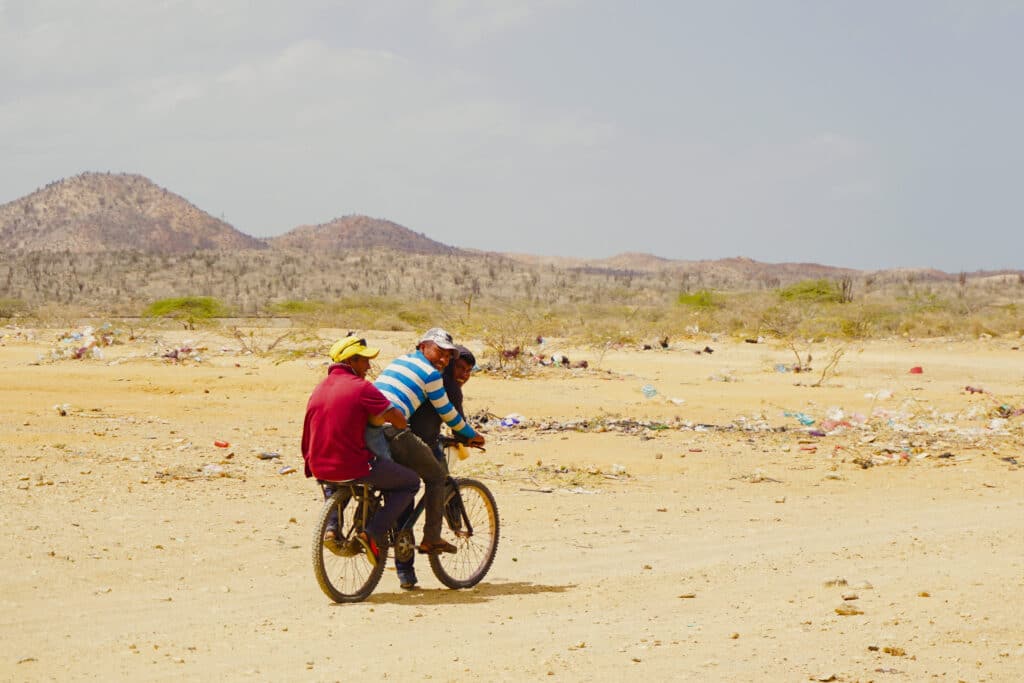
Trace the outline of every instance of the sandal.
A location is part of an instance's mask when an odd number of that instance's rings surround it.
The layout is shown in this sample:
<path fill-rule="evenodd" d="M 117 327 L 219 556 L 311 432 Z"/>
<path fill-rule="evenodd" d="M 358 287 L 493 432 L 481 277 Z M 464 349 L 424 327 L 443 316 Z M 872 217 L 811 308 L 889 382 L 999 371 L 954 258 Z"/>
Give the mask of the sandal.
<path fill-rule="evenodd" d="M 418 552 L 422 554 L 436 554 L 440 552 L 453 553 L 457 552 L 457 547 L 448 542 L 443 539 L 441 539 L 432 543 L 425 541 L 421 542 L 417 547 Z"/>
<path fill-rule="evenodd" d="M 344 551 L 349 551 L 354 555 L 364 551 L 371 564 L 375 567 L 380 559 L 380 549 L 374 540 L 364 531 L 361 531 L 351 537 L 344 547 Z"/>

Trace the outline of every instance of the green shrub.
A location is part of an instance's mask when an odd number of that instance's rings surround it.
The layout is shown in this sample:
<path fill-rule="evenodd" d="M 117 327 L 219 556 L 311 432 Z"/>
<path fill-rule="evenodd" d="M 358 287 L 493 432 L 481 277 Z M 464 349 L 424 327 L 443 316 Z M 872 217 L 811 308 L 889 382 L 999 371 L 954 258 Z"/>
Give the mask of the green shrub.
<path fill-rule="evenodd" d="M 836 282 L 826 279 L 817 279 L 815 280 L 806 280 L 795 283 L 777 291 L 781 300 L 788 301 L 810 303 L 840 303 L 844 301 L 842 290 Z"/>
<path fill-rule="evenodd" d="M 703 289 L 696 292 L 690 293 L 681 293 L 678 297 L 677 302 L 681 305 L 687 306 L 698 309 L 711 309 L 720 305 L 710 290 Z"/>
<path fill-rule="evenodd" d="M 430 326 L 432 320 L 429 313 L 425 311 L 407 308 L 404 308 L 396 312 L 398 319 L 414 329 L 424 328 L 425 329 Z"/>
<path fill-rule="evenodd" d="M 325 308 L 325 304 L 320 301 L 289 300 L 274 303 L 269 306 L 270 311 L 278 315 L 311 315 L 320 312 Z"/>
<path fill-rule="evenodd" d="M 228 315 L 229 311 L 221 301 L 211 297 L 175 297 L 156 301 L 149 305 L 142 314 L 146 317 L 167 317 L 185 321 L 191 325 L 199 321 Z"/>

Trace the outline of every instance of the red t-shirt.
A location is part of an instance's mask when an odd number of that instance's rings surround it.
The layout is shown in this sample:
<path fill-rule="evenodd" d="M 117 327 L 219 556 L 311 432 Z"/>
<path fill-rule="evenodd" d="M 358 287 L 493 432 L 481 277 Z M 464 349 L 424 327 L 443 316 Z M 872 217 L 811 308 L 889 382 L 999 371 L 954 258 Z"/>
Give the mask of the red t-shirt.
<path fill-rule="evenodd" d="M 368 416 L 381 414 L 391 407 L 390 401 L 371 383 L 359 377 L 346 365 L 338 364 L 330 367 L 328 375 L 314 390 L 308 402 L 303 431 L 301 448 L 306 464 L 306 477 L 314 476 L 318 479 L 336 481 L 359 478 L 369 474 L 369 463 L 373 456 L 366 446 L 364 435 Z"/>

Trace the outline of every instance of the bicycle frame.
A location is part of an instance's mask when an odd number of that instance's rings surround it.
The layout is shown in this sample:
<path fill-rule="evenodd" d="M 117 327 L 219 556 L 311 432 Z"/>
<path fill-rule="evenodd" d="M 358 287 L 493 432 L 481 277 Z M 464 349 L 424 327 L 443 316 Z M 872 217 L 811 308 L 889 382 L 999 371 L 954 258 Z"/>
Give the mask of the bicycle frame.
<path fill-rule="evenodd" d="M 343 483 L 322 482 L 321 486 L 330 486 L 335 490 L 341 487 L 347 487 L 350 492 L 350 501 L 356 501 L 360 511 L 359 529 L 365 529 L 369 521 L 369 506 L 360 504 L 365 500 L 369 500 L 378 490 L 368 483 L 347 482 Z M 446 515 L 456 511 L 461 520 L 449 519 L 449 525 L 453 528 L 461 528 L 466 536 L 472 536 L 473 532 L 472 525 L 463 507 L 458 485 L 454 478 L 449 475 L 446 479 L 446 489 L 450 489 L 454 494 L 445 509 Z M 396 536 L 404 531 L 412 530 L 425 510 L 425 496 L 421 494 L 409 515 L 401 525 L 388 530 L 388 539 L 389 545 L 393 545 Z"/>

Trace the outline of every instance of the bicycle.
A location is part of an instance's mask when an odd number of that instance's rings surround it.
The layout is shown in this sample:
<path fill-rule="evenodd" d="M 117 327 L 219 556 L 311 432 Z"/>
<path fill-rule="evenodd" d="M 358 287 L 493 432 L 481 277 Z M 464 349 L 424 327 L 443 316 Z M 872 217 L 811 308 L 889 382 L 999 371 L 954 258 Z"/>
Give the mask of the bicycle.
<path fill-rule="evenodd" d="M 368 484 L 351 481 L 339 482 L 319 482 L 337 487 L 322 509 L 313 535 L 312 558 L 315 576 L 320 587 L 329 598 L 338 603 L 359 602 L 369 597 L 381 579 L 391 548 L 397 559 L 408 560 L 416 551 L 413 529 L 425 509 L 424 496 L 420 496 L 412 512 L 400 527 L 389 529 L 376 559 L 358 536 L 374 513 L 382 504 L 382 493 Z M 496 502 L 490 490 L 477 479 L 447 477 L 443 524 L 455 539 L 456 554 L 438 553 L 428 555 L 431 570 L 440 582 L 451 589 L 469 588 L 479 583 L 488 572 L 494 560 L 499 542 L 499 517 Z M 337 517 L 336 543 L 329 547 L 323 540 L 330 523 Z M 442 437 L 449 469 L 451 464 L 450 452 L 456 441 Z"/>

